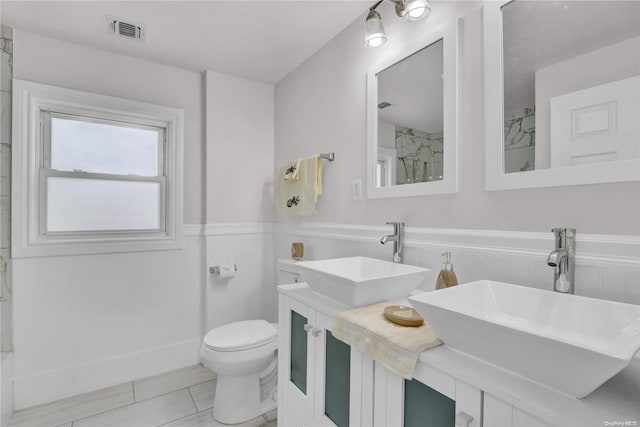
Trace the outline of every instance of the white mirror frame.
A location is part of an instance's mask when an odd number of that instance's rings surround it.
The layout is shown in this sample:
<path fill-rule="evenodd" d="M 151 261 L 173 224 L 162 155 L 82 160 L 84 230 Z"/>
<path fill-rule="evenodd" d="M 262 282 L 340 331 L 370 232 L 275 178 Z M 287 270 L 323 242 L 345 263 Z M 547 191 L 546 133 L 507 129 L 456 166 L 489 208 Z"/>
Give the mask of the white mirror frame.
<path fill-rule="evenodd" d="M 633 159 L 614 162 L 544 169 L 522 172 L 504 173 L 504 115 L 503 108 L 504 90 L 503 79 L 502 14 L 501 7 L 513 0 L 487 1 L 484 5 L 485 115 L 485 189 L 489 191 L 591 184 L 636 181 L 640 181 L 640 159 Z"/>
<path fill-rule="evenodd" d="M 460 19 L 456 18 L 451 22 L 425 34 L 421 39 L 415 40 L 393 55 L 370 67 L 367 74 L 367 197 L 371 199 L 379 198 L 402 197 L 454 193 L 458 192 L 458 36 Z M 376 160 L 378 156 L 378 95 L 377 74 L 422 49 L 436 42 L 443 39 L 443 132 L 444 136 L 443 161 L 443 180 L 428 182 L 376 187 Z"/>

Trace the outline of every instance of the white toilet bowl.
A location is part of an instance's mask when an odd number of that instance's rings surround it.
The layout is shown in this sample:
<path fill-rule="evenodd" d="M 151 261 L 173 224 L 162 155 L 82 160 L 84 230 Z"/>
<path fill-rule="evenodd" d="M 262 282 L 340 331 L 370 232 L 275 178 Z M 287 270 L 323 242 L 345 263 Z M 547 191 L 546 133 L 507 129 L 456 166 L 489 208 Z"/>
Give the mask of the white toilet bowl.
<path fill-rule="evenodd" d="M 223 325 L 208 332 L 202 342 L 200 353 L 203 365 L 217 373 L 217 382 L 213 410 L 214 418 L 221 423 L 230 424 L 240 423 L 256 417 L 276 407 L 275 383 L 277 364 L 277 343 L 278 331 L 276 326 L 264 320 L 250 320 Z"/>

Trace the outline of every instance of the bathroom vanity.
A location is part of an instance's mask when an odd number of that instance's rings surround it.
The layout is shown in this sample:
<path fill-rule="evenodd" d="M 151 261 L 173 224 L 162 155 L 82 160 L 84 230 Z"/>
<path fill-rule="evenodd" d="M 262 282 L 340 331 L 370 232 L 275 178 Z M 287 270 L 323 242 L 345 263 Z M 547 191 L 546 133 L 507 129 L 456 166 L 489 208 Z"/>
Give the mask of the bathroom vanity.
<path fill-rule="evenodd" d="M 351 307 L 312 292 L 305 282 L 279 286 L 279 318 L 278 425 L 282 427 L 305 426 L 361 426 L 365 427 L 406 426 L 506 427 L 640 425 L 640 360 L 636 359 L 624 370 L 581 401 L 563 394 L 442 345 L 422 352 L 412 380 L 406 381 L 351 347 L 334 338 L 330 332 L 336 314 Z"/>

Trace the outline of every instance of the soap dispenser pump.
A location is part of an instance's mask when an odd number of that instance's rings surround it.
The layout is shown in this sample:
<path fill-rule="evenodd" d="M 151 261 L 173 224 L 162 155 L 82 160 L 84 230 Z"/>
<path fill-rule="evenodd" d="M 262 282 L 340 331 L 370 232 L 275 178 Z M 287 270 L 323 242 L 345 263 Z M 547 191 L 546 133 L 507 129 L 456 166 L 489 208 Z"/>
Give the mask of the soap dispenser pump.
<path fill-rule="evenodd" d="M 436 284 L 436 289 L 442 289 L 457 285 L 458 285 L 458 281 L 451 262 L 451 252 L 447 251 L 441 255 L 446 258 L 441 270 L 438 276 Z"/>

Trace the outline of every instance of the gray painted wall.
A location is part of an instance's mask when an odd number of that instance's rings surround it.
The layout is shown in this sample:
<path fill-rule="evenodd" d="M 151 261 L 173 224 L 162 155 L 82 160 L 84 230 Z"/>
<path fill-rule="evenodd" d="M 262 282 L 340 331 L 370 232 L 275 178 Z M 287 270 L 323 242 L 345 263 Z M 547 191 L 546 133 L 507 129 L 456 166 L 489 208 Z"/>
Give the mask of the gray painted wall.
<path fill-rule="evenodd" d="M 335 151 L 337 161 L 325 164 L 323 193 L 317 207 L 319 214 L 301 221 L 355 224 L 382 224 L 386 221 L 401 220 L 412 226 L 536 231 L 547 231 L 554 226 L 576 227 L 579 233 L 640 235 L 640 183 L 628 183 L 492 192 L 484 191 L 484 140 L 483 39 L 481 2 L 434 2 L 432 15 L 425 21 L 409 24 L 395 17 L 392 7 L 384 3 L 380 8 L 389 40 L 382 48 L 371 50 L 364 47 L 364 14 L 275 86 L 275 161 L 279 164 L 293 158 L 320 152 Z M 460 179 L 459 194 L 404 198 L 351 201 L 351 180 L 362 179 L 366 189 L 366 73 L 368 68 L 386 55 L 390 55 L 420 32 L 430 31 L 454 16 L 463 16 L 460 43 L 460 154 L 459 159 Z M 279 222 L 296 221 L 301 219 L 275 218 Z"/>

